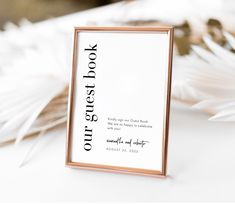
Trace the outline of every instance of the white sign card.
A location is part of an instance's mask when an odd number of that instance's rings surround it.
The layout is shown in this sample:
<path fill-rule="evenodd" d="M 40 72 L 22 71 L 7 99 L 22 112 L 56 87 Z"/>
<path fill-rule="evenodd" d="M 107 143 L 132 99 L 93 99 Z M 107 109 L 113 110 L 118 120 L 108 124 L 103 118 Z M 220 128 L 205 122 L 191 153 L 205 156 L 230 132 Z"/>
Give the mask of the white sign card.
<path fill-rule="evenodd" d="M 168 133 L 170 101 L 171 75 L 172 47 L 173 29 L 170 27 L 83 27 L 75 29 L 73 67 L 70 88 L 68 116 L 67 139 L 67 149 L 66 164 L 69 166 L 91 169 L 129 173 L 162 176 L 166 175 Z"/>

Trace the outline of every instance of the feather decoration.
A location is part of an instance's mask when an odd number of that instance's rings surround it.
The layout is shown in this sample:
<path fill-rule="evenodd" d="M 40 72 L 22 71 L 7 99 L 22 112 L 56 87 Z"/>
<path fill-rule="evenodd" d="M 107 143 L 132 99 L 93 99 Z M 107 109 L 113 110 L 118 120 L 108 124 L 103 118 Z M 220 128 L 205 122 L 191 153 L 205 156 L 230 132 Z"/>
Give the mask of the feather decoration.
<path fill-rule="evenodd" d="M 68 46 L 68 35 L 63 32 L 57 32 L 57 35 L 52 35 L 57 31 L 56 27 L 54 32 L 39 32 L 32 29 L 32 33 L 25 32 L 25 27 L 32 26 L 29 22 L 24 21 L 22 26 L 18 28 L 15 24 L 8 23 L 6 32 L 0 33 L 0 41 L 1 45 L 0 50 L 1 55 L 0 64 L 0 143 L 2 143 L 14 140 L 18 143 L 26 136 L 39 132 L 43 132 L 48 129 L 66 123 L 68 73 L 70 63 L 65 59 L 69 59 Z"/>
<path fill-rule="evenodd" d="M 209 50 L 196 46 L 192 46 L 193 52 L 188 56 L 176 58 L 176 64 L 175 68 L 179 69 L 182 68 L 184 69 L 179 71 L 183 76 L 176 78 L 173 85 L 173 98 L 193 104 L 193 108 L 208 112 L 213 115 L 208 120 L 217 121 L 235 121 L 235 54 L 217 44 L 206 35 L 203 39 Z M 223 34 L 234 50 L 235 41 L 234 37 L 228 33 Z"/>

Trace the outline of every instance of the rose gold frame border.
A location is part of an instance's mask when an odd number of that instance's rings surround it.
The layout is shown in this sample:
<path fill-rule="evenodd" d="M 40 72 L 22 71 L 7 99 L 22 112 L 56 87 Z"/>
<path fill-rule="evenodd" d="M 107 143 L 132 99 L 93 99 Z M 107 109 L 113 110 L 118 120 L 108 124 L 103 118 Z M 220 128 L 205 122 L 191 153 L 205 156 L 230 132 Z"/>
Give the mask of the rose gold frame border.
<path fill-rule="evenodd" d="M 68 110 L 67 123 L 67 131 L 66 154 L 66 160 L 65 162 L 66 166 L 77 167 L 81 169 L 85 169 L 103 171 L 107 172 L 128 173 L 142 175 L 161 177 L 165 177 L 167 174 L 167 167 L 168 145 L 169 124 L 170 112 L 171 86 L 172 70 L 173 43 L 173 35 L 174 31 L 173 27 L 168 26 L 164 26 L 144 27 L 137 26 L 139 27 L 130 26 L 126 27 L 75 27 L 74 32 L 73 58 L 72 72 L 71 74 L 69 90 Z M 169 34 L 169 42 L 168 65 L 168 72 L 166 82 L 165 89 L 165 103 L 163 121 L 164 119 L 163 135 L 162 170 L 160 171 L 155 170 L 143 169 L 124 167 L 105 165 L 93 164 L 88 163 L 72 162 L 71 158 L 72 138 L 73 118 L 74 97 L 75 79 L 77 67 L 78 35 L 79 31 L 95 31 L 126 32 L 130 31 L 135 32 L 165 32 Z"/>

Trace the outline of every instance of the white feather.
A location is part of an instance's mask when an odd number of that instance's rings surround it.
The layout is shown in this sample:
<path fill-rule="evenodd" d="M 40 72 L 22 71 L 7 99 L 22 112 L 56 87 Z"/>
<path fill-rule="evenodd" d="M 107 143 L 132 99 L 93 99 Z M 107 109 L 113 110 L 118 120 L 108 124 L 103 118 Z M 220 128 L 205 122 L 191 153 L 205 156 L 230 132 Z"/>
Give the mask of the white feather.
<path fill-rule="evenodd" d="M 27 135 L 45 130 L 61 124 L 66 121 L 67 90 L 70 62 L 70 56 L 71 46 L 68 42 L 69 38 L 68 34 L 55 26 L 45 30 L 38 29 L 32 24 L 25 20 L 23 20 L 21 28 L 9 22 L 5 27 L 6 31 L 0 33 L 0 52 L 1 56 L 0 61 L 0 143 L 15 139 L 17 144 L 20 141 Z"/>
<path fill-rule="evenodd" d="M 175 68 L 182 74 L 181 67 L 185 67 L 187 69 L 183 69 L 183 73 L 184 77 L 177 78 L 173 84 L 173 95 L 176 99 L 194 104 L 193 108 L 208 112 L 213 115 L 209 120 L 216 121 L 235 121 L 235 54 L 218 45 L 207 36 L 204 37 L 204 41 L 210 50 L 206 50 L 203 48 L 196 46 L 192 46 L 193 52 L 188 58 L 176 57 L 177 62 Z M 225 35 L 232 47 L 235 45 L 235 40 L 233 36 L 227 33 Z"/>

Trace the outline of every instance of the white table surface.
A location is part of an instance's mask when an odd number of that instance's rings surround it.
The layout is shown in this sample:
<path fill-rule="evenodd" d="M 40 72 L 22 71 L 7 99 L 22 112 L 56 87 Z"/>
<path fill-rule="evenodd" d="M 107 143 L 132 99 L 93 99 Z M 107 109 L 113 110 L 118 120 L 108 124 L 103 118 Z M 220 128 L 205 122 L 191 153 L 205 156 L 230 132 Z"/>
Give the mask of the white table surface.
<path fill-rule="evenodd" d="M 171 111 L 168 172 L 169 176 L 163 179 L 141 176 L 107 173 L 85 170 L 71 169 L 64 166 L 65 150 L 65 143 L 66 135 L 63 129 L 48 134 L 40 140 L 27 162 L 23 167 L 19 168 L 18 165 L 24 154 L 33 141 L 29 140 L 25 141 L 17 149 L 12 145 L 5 146 L 0 148 L 0 201 L 84 201 L 146 201 L 235 201 L 235 128 L 234 123 L 211 122 L 207 121 L 208 115 L 193 111 L 179 104 L 173 103 Z"/>

